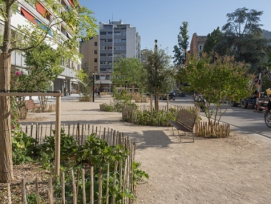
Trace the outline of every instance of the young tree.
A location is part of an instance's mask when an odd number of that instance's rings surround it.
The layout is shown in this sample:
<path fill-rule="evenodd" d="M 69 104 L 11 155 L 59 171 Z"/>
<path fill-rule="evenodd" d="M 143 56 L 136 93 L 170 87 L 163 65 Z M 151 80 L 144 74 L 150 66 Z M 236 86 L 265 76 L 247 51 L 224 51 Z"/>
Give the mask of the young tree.
<path fill-rule="evenodd" d="M 226 100 L 231 101 L 237 101 L 243 98 L 252 93 L 253 87 L 253 75 L 249 75 L 247 71 L 249 66 L 243 63 L 234 61 L 233 57 L 226 56 L 224 57 L 216 56 L 214 62 L 214 58 L 210 57 L 203 53 L 202 57 L 198 59 L 189 56 L 182 77 L 188 81 L 189 85 L 189 89 L 202 94 L 204 99 L 206 100 L 205 111 L 206 116 L 210 122 L 212 116 L 215 116 L 215 121 L 220 121 L 220 119 L 224 113 L 221 108 L 222 107 L 221 102 Z"/>
<path fill-rule="evenodd" d="M 153 93 L 155 96 L 155 108 L 158 112 L 159 106 L 159 94 L 163 94 L 167 93 L 173 89 L 175 87 L 176 83 L 173 76 L 173 70 L 171 66 L 170 65 L 170 56 L 167 55 L 163 49 L 158 50 L 157 49 L 148 56 L 147 61 L 143 66 L 146 71 L 146 78 L 147 90 L 149 93 Z"/>
<path fill-rule="evenodd" d="M 125 86 L 127 84 L 135 86 L 134 85 L 140 86 L 141 82 L 142 76 L 143 71 L 142 64 L 139 59 L 135 58 L 121 58 L 114 63 L 114 67 L 112 75 L 113 78 L 112 79 L 113 83 L 121 86 Z"/>
<path fill-rule="evenodd" d="M 34 20 L 26 24 L 21 24 L 14 30 L 11 29 L 11 17 L 20 11 L 18 11 L 19 1 L 17 0 L 0 0 L 0 16 L 3 20 L 4 24 L 4 30 L 3 35 L 0 36 L 0 48 L 1 52 L 0 57 L 0 90 L 6 92 L 10 90 L 11 52 L 17 50 L 22 52 L 36 47 L 45 41 L 47 43 L 57 48 L 65 59 L 78 59 L 78 39 L 87 38 L 95 35 L 97 26 L 95 23 L 97 21 L 92 16 L 92 12 L 86 8 L 78 5 L 77 1 L 74 1 L 74 6 L 72 6 L 67 10 L 63 9 L 63 5 L 59 1 L 49 0 L 39 0 L 51 13 L 45 12 L 44 18 L 48 17 L 48 15 L 52 15 L 47 25 L 44 25 L 40 22 Z M 7 182 L 13 179 L 13 171 L 11 147 L 10 98 L 8 97 L 0 97 L 0 149 L 0 182 Z M 58 29 L 60 26 L 71 33 L 66 41 L 63 41 L 62 33 Z M 28 0 L 27 3 L 34 6 L 37 2 L 34 0 Z"/>
<path fill-rule="evenodd" d="M 186 54 L 189 43 L 188 40 L 189 40 L 188 31 L 188 22 L 182 22 L 182 26 L 180 26 L 180 31 L 178 35 L 178 45 L 175 45 L 174 48 L 173 53 L 174 51 L 174 58 L 173 56 L 174 61 L 173 61 L 175 65 L 180 66 L 184 64 L 186 59 Z"/>

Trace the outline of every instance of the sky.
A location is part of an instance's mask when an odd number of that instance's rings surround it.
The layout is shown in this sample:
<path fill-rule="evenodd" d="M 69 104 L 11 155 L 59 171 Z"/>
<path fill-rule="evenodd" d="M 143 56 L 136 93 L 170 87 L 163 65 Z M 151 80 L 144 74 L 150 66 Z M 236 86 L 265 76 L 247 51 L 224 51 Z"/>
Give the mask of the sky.
<path fill-rule="evenodd" d="M 130 24 L 135 27 L 141 38 L 141 49 L 154 49 L 154 40 L 158 39 L 158 45 L 160 49 L 166 49 L 169 55 L 173 56 L 173 47 L 178 43 L 177 38 L 183 21 L 188 21 L 188 29 L 189 41 L 190 43 L 193 33 L 197 33 L 197 35 L 206 35 L 211 32 L 219 26 L 220 28 L 227 23 L 227 19 L 226 14 L 234 12 L 237 8 L 241 8 L 245 7 L 249 9 L 254 9 L 258 11 L 263 11 L 260 23 L 263 24 L 262 28 L 271 32 L 271 0 L 80 0 L 80 4 L 95 12 L 93 16 L 97 19 L 97 24 L 100 22 L 108 23 L 112 19 L 116 21 L 121 20 L 125 24 Z"/>

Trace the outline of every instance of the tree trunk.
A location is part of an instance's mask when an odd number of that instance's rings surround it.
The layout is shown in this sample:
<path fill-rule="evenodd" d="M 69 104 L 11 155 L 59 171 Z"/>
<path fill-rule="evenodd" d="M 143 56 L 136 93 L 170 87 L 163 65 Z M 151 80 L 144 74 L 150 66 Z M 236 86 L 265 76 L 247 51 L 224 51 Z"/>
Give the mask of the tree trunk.
<path fill-rule="evenodd" d="M 4 96 L 0 96 L 0 152 L 0 183 L 5 183 L 9 182 L 14 179 L 13 178 L 13 174 L 12 153 L 11 130 L 10 104 L 10 97 Z M 0 56 L 0 91 L 3 91 L 2 90 L 6 91 L 10 90 L 10 76 L 11 62 L 11 58 L 10 54 L 6 53 L 1 53 Z"/>
<path fill-rule="evenodd" d="M 155 94 L 155 110 L 158 111 L 159 111 L 159 94 Z"/>

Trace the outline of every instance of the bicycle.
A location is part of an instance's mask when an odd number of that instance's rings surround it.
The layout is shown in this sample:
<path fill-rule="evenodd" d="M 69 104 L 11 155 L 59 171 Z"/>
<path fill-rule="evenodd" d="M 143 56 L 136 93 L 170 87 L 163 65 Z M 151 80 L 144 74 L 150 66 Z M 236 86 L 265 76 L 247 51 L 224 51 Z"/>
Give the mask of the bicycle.
<path fill-rule="evenodd" d="M 267 127 L 271 128 L 271 112 L 267 110 L 264 115 L 264 117 L 265 123 Z"/>

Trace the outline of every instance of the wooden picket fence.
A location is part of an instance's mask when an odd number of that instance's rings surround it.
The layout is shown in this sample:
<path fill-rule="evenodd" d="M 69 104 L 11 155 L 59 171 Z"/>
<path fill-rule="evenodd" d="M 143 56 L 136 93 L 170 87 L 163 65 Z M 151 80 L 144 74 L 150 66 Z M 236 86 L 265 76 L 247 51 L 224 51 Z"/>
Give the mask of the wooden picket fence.
<path fill-rule="evenodd" d="M 82 203 L 86 204 L 86 181 L 85 176 L 87 171 L 90 176 L 87 182 L 90 187 L 89 198 L 91 204 L 103 204 L 116 203 L 116 198 L 114 194 L 110 198 L 109 193 L 109 175 L 113 175 L 113 186 L 120 188 L 124 193 L 127 189 L 131 192 L 134 192 L 132 163 L 135 161 L 135 155 L 136 145 L 131 139 L 120 132 L 112 129 L 99 126 L 95 126 L 90 124 L 82 124 L 78 123 L 74 124 L 62 124 L 61 126 L 65 131 L 65 133 L 75 138 L 79 144 L 83 145 L 87 136 L 94 132 L 97 137 L 106 141 L 111 146 L 122 145 L 130 152 L 124 163 L 115 162 L 114 167 L 114 172 L 109 172 L 109 164 L 107 164 L 107 170 L 101 168 L 97 170 L 99 173 L 95 178 L 93 166 L 89 169 L 81 169 L 81 180 L 80 180 L 77 172 L 77 181 L 75 178 L 73 169 L 70 173 L 72 179 L 72 183 L 65 183 L 65 173 L 61 172 L 61 195 L 57 197 L 54 195 L 53 182 L 55 178 L 51 176 L 48 180 L 46 187 L 48 194 L 45 198 L 47 203 L 51 204 L 56 203 L 63 203 L 61 204 L 69 203 L 78 204 L 78 189 L 79 191 L 78 183 L 82 183 Z M 52 136 L 52 130 L 54 130 L 54 124 L 43 124 L 35 123 L 37 124 L 21 125 L 20 129 L 36 139 L 40 144 L 45 137 L 46 136 Z M 26 196 L 31 193 L 36 193 L 37 203 L 41 203 L 40 198 L 39 187 L 42 182 L 39 182 L 36 177 L 33 181 L 26 181 L 23 178 L 20 184 L 21 188 L 21 203 L 27 204 Z M 7 183 L 7 190 L 8 204 L 11 204 L 11 197 L 12 193 L 11 188 L 11 184 Z M 65 187 L 73 188 L 73 193 L 72 197 L 65 197 Z M 133 200 L 124 196 L 118 203 L 129 204 L 133 202 Z M 106 195 L 102 195 L 102 189 L 105 187 L 101 185 L 106 178 Z M 94 193 L 94 179 L 98 181 L 98 191 Z M 35 189 L 34 192 L 27 192 L 27 189 Z M 98 199 L 94 200 L 94 194 L 98 195 Z M 119 183 L 116 182 L 116 176 L 118 175 Z M 102 198 L 106 196 L 106 199 Z"/>
<path fill-rule="evenodd" d="M 126 140 L 130 139 L 128 137 L 124 137 L 124 134 L 109 127 L 96 126 L 91 124 L 83 123 L 72 123 L 64 124 L 65 123 L 61 124 L 61 128 L 65 131 L 65 135 L 66 134 L 73 137 L 77 140 L 78 144 L 83 144 L 87 136 L 88 136 L 92 133 L 95 133 L 97 137 L 104 140 L 110 145 L 115 145 L 120 143 L 118 141 L 121 136 L 122 140 Z M 24 132 L 28 135 L 31 136 L 37 140 L 39 144 L 42 143 L 45 136 L 52 136 L 53 134 L 53 130 L 55 130 L 55 123 L 30 123 L 32 124 L 24 125 L 20 125 L 20 130 Z"/>
<path fill-rule="evenodd" d="M 81 175 L 79 178 L 79 172 L 77 172 L 77 180 L 73 169 L 70 172 L 72 180 L 70 183 L 66 183 L 65 178 L 65 174 L 63 171 L 61 174 L 61 181 L 60 186 L 53 185 L 55 178 L 50 176 L 46 185 L 43 181 L 38 181 L 37 177 L 31 181 L 27 181 L 23 178 L 20 184 L 21 192 L 21 202 L 19 203 L 27 204 L 27 195 L 29 194 L 33 195 L 35 193 L 36 203 L 41 203 L 41 201 L 51 204 L 56 203 L 60 203 L 64 204 L 67 203 L 80 204 L 78 203 L 86 204 L 88 199 L 90 204 L 103 204 L 116 203 L 116 198 L 114 194 L 110 196 L 109 191 L 110 186 L 109 185 L 110 174 L 113 175 L 113 186 L 122 189 L 122 193 L 127 189 L 131 190 L 132 193 L 134 189 L 133 182 L 133 175 L 131 169 L 132 164 L 134 155 L 130 154 L 126 159 L 124 167 L 122 163 L 115 162 L 114 172 L 109 172 L 109 163 L 106 168 L 108 169 L 104 170 L 102 168 L 98 169 L 99 173 L 96 177 L 94 174 L 94 169 L 92 166 L 87 172 L 85 169 L 81 169 Z M 8 204 L 12 203 L 11 195 L 13 194 L 11 189 L 11 185 L 9 182 L 7 185 L 7 198 Z M 123 196 L 118 202 L 119 203 L 128 204 L 133 203 L 133 200 L 129 198 Z M 72 189 L 72 196 L 66 196 L 66 190 L 67 186 Z M 103 196 L 103 180 L 106 179 L 106 192 Z M 60 194 L 56 195 L 54 187 L 57 188 L 61 188 Z M 99 191 L 95 192 L 95 180 L 98 180 L 98 190 Z M 47 194 L 48 195 L 41 194 L 41 185 Z M 90 185 L 90 191 L 86 193 L 86 185 Z M 79 192 L 81 195 L 81 201 L 78 201 L 79 195 L 78 197 Z M 89 174 L 89 179 L 86 179 L 86 172 Z M 119 176 L 119 182 L 116 182 L 118 174 Z M 79 183 L 83 184 L 81 188 L 79 188 Z M 98 195 L 95 200 L 94 194 Z M 30 189 L 33 191 L 30 192 L 26 189 Z"/>
<path fill-rule="evenodd" d="M 224 137 L 228 137 L 230 134 L 230 125 L 228 124 L 222 124 L 212 121 L 210 123 L 208 122 L 199 122 L 195 124 L 194 131 L 195 136 L 204 137 L 215 137 L 219 138 Z"/>

